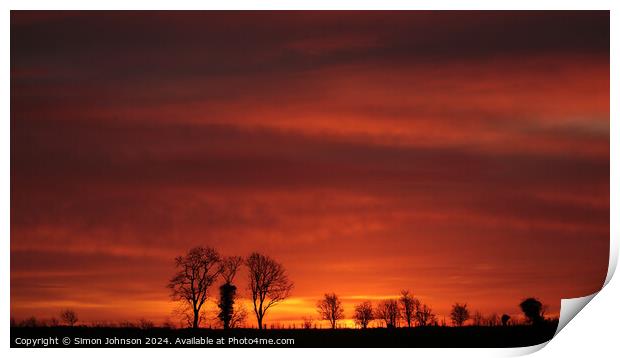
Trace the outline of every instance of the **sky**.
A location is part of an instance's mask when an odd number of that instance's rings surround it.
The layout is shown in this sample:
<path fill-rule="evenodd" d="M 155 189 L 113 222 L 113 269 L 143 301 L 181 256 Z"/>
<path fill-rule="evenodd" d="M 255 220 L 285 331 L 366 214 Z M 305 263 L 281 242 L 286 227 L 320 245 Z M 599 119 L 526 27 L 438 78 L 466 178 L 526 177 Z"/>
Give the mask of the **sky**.
<path fill-rule="evenodd" d="M 303 316 L 319 319 L 314 306 L 324 293 L 334 292 L 342 298 L 349 319 L 357 302 L 394 297 L 407 288 L 442 319 L 456 301 L 480 312 L 519 315 L 518 302 L 533 295 L 548 305 L 551 316 L 559 313 L 561 299 L 587 295 L 601 288 L 607 271 L 609 249 L 609 12 L 39 12 L 11 11 L 11 317 L 57 317 L 61 309 L 74 308 L 82 322 L 175 319 L 166 283 L 174 274 L 174 258 L 199 245 L 215 247 L 222 255 L 246 255 L 257 250 L 281 262 L 295 286 L 289 299 L 267 312 L 266 323 L 300 322 Z M 237 275 L 241 297 L 247 305 L 246 270 Z"/>

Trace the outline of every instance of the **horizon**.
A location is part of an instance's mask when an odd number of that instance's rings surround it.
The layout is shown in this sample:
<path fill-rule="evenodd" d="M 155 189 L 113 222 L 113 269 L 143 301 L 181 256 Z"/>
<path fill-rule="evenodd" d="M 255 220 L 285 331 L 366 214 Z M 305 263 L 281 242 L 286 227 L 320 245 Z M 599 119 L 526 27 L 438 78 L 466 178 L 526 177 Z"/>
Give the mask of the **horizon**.
<path fill-rule="evenodd" d="M 62 310 L 70 309 L 78 315 L 76 326 L 107 327 L 122 327 L 126 325 L 139 326 L 141 320 L 152 323 L 157 327 L 164 327 L 171 324 L 173 328 L 192 328 L 174 313 L 156 318 L 137 315 L 112 319 L 82 319 L 82 313 L 73 307 L 64 307 L 55 314 L 48 316 L 27 315 L 20 317 L 11 317 L 12 321 L 18 325 L 31 319 L 36 319 L 37 324 L 45 326 L 50 324 L 53 319 L 57 320 L 60 326 L 64 325 L 59 317 Z M 311 298 L 292 298 L 292 302 L 287 300 L 283 304 L 285 312 L 293 309 L 296 315 L 299 311 L 293 307 L 298 306 L 298 301 L 302 301 L 305 315 L 301 317 L 291 316 L 271 321 L 268 313 L 266 317 L 266 329 L 303 329 L 304 318 L 309 318 L 312 322 L 312 329 L 331 329 L 327 320 L 321 319 L 316 308 L 316 302 L 319 298 L 312 302 Z M 393 296 L 381 296 L 380 298 L 340 297 L 343 303 L 345 318 L 337 320 L 338 329 L 360 329 L 352 317 L 354 304 L 369 300 L 375 305 L 383 299 L 398 299 L 398 295 Z M 508 312 L 484 312 L 468 305 L 471 316 L 476 312 L 480 312 L 486 321 L 493 314 L 500 318 L 502 314 L 508 314 L 510 318 L 509 325 L 527 325 L 527 319 L 516 303 L 514 311 Z M 205 304 L 206 321 L 201 322 L 201 328 L 222 329 L 218 320 L 216 302 L 212 300 Z M 239 328 L 257 329 L 257 325 L 252 308 L 251 299 L 241 297 L 237 298 L 248 312 L 248 319 Z M 450 319 L 450 307 L 445 308 L 445 312 L 436 310 L 434 306 L 431 307 L 436 316 L 438 326 L 443 326 L 443 319 L 446 327 L 456 327 Z M 367 328 L 385 328 L 385 324 L 379 318 L 374 318 Z M 559 312 L 553 312 L 545 311 L 545 319 L 553 321 L 559 319 Z M 407 328 L 402 316 L 399 320 L 399 328 Z M 470 317 L 463 326 L 476 326 Z M 314 311 L 306 311 L 309 306 L 314 307 Z M 171 312 L 177 305 L 171 304 Z M 481 326 L 490 326 L 485 321 Z M 314 306 L 310 303 L 314 302 Z"/>

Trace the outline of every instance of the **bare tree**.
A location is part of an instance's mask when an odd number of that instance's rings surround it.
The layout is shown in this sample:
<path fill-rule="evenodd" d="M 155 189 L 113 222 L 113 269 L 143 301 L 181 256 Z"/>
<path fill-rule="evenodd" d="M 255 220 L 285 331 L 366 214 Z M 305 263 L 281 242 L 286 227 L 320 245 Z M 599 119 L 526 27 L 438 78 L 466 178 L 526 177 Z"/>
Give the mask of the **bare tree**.
<path fill-rule="evenodd" d="M 249 271 L 249 288 L 252 294 L 253 307 L 256 316 L 259 329 L 263 329 L 263 319 L 268 309 L 289 297 L 293 284 L 288 278 L 282 265 L 269 257 L 256 252 L 254 252 L 245 260 Z"/>
<path fill-rule="evenodd" d="M 243 262 L 242 258 L 238 256 L 230 256 L 232 257 L 227 257 L 222 260 L 220 270 L 225 283 L 220 286 L 220 296 L 218 304 L 219 310 L 218 317 L 222 323 L 224 329 L 232 328 L 230 324 L 232 319 L 235 314 L 234 310 L 235 306 L 235 301 L 237 293 L 237 287 L 233 284 L 233 280 L 240 267 Z"/>
<path fill-rule="evenodd" d="M 437 322 L 436 317 L 431 308 L 425 304 L 420 304 L 416 310 L 415 316 L 415 320 L 418 326 L 426 326 L 434 324 Z"/>
<path fill-rule="evenodd" d="M 456 303 L 452 306 L 451 315 L 450 313 L 451 320 L 454 325 L 459 327 L 463 325 L 465 321 L 467 321 L 470 317 L 469 311 L 467 307 L 467 304 L 462 304 Z"/>
<path fill-rule="evenodd" d="M 335 329 L 337 321 L 344 318 L 344 310 L 342 306 L 342 303 L 335 293 L 330 294 L 325 294 L 323 299 L 319 300 L 317 303 L 317 310 L 319 314 L 321 319 L 329 321 L 332 329 Z"/>
<path fill-rule="evenodd" d="M 70 309 L 66 309 L 62 311 L 61 310 L 60 316 L 61 320 L 66 324 L 69 326 L 73 327 L 77 322 L 78 321 L 78 317 L 75 311 Z"/>
<path fill-rule="evenodd" d="M 167 286 L 171 289 L 171 299 L 178 301 L 189 308 L 192 319 L 191 324 L 192 328 L 198 328 L 200 323 L 201 311 L 203 306 L 207 299 L 208 290 L 221 272 L 220 257 L 218 253 L 213 249 L 208 247 L 197 247 L 190 249 L 186 256 L 180 256 L 175 259 L 176 266 L 178 270 Z"/>
<path fill-rule="evenodd" d="M 354 314 L 353 318 L 357 325 L 361 326 L 362 329 L 366 329 L 371 321 L 374 319 L 374 312 L 372 307 L 372 303 L 369 301 L 365 301 L 355 306 L 354 310 Z"/>
<path fill-rule="evenodd" d="M 397 327 L 398 321 L 400 317 L 400 312 L 397 300 L 393 299 L 387 299 L 380 302 L 375 311 L 376 318 L 384 321 L 387 328 L 393 328 Z"/>
<path fill-rule="evenodd" d="M 411 328 L 415 317 L 415 312 L 417 308 L 420 304 L 420 302 L 410 294 L 408 290 L 401 290 L 401 297 L 398 299 L 401 305 L 401 309 L 402 315 L 408 327 Z"/>
<path fill-rule="evenodd" d="M 224 258 L 221 262 L 221 274 L 223 279 L 225 283 L 232 283 L 239 269 L 243 263 L 243 258 L 239 256 L 230 256 Z"/>

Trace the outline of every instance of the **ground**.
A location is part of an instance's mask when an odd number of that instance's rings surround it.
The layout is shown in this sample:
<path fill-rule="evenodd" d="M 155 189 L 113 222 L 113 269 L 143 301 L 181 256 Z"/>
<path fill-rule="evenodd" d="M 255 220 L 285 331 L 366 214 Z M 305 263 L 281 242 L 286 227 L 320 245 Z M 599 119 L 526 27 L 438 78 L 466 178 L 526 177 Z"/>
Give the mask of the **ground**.
<path fill-rule="evenodd" d="M 214 329 L 176 329 L 154 328 L 145 330 L 133 328 L 69 327 L 11 327 L 11 347 L 22 347 L 28 346 L 46 347 L 223 347 L 342 347 L 519 347 L 535 345 L 551 340 L 558 325 L 554 323 L 538 327 L 529 326 L 487 327 L 425 327 L 390 329 L 287 329 L 270 329 L 261 331 L 254 329 L 236 329 L 227 331 Z"/>

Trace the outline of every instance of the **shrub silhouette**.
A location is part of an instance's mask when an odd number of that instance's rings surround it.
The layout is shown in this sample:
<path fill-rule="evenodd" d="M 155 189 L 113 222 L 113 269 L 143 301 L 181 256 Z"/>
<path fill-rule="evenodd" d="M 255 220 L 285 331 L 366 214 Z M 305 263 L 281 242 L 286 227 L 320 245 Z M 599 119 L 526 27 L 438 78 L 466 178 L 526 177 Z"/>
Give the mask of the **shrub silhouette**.
<path fill-rule="evenodd" d="M 40 325 L 38 320 L 33 316 L 30 317 L 21 321 L 19 324 L 20 327 L 25 327 L 32 328 L 37 327 Z"/>
<path fill-rule="evenodd" d="M 501 318 L 502 327 L 503 326 L 507 326 L 508 322 L 511 318 L 508 314 L 503 314 Z"/>
<path fill-rule="evenodd" d="M 536 298 L 531 297 L 522 301 L 519 305 L 529 323 L 536 325 L 540 324 L 544 322 L 544 307 L 542 303 Z"/>
<path fill-rule="evenodd" d="M 63 322 L 69 326 L 73 327 L 78 320 L 78 317 L 74 310 L 69 309 L 65 309 L 60 313 L 60 317 Z"/>
<path fill-rule="evenodd" d="M 304 317 L 306 316 L 302 317 L 303 324 L 302 325 L 304 329 L 311 329 L 313 326 L 313 321 L 311 317 Z"/>
<path fill-rule="evenodd" d="M 143 330 L 146 330 L 153 329 L 155 326 L 153 322 L 145 318 L 142 318 L 138 320 L 138 322 L 137 327 Z"/>
<path fill-rule="evenodd" d="M 229 328 L 240 328 L 245 326 L 246 318 L 247 320 L 248 313 L 244 306 L 235 304 L 233 307 L 233 311 L 229 324 Z"/>
<path fill-rule="evenodd" d="M 492 313 L 487 317 L 485 321 L 487 325 L 492 327 L 500 324 L 500 318 L 496 312 Z"/>

